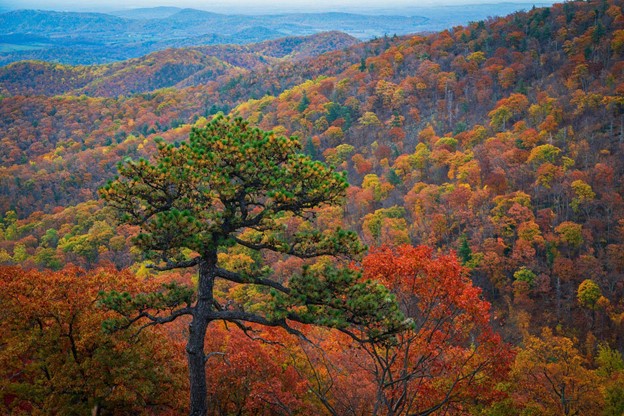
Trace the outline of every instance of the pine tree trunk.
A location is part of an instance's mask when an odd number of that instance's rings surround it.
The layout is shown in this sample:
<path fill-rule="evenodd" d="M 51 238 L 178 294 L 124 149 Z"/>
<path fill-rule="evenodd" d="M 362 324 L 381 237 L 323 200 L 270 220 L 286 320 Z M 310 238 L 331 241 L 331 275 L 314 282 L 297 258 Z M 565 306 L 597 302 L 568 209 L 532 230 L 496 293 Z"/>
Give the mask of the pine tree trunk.
<path fill-rule="evenodd" d="M 186 348 L 188 360 L 190 384 L 190 416 L 205 416 L 207 412 L 206 356 L 204 349 L 206 331 L 209 323 L 209 315 L 211 311 L 213 303 L 214 269 L 216 265 L 216 252 L 202 257 L 199 266 L 198 300 L 193 312 L 193 318 L 189 328 L 189 337 Z"/>

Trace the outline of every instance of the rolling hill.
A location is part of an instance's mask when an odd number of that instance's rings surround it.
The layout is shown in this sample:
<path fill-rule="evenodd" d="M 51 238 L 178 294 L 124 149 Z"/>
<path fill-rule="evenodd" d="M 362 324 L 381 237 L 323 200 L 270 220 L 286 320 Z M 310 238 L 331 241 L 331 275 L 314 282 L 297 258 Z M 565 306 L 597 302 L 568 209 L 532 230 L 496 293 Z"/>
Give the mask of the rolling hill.
<path fill-rule="evenodd" d="M 180 49 L 168 49 L 150 54 L 144 57 L 111 64 L 88 66 L 73 66 L 35 61 L 22 61 L 0 68 L 0 93 L 8 95 L 52 95 L 65 94 L 110 97 L 147 92 L 170 87 L 184 87 L 200 85 L 227 75 L 237 75 L 281 62 L 298 62 L 330 51 L 343 49 L 358 43 L 357 39 L 345 34 L 336 32 L 327 32 L 305 37 L 290 37 L 247 45 L 219 45 Z"/>
<path fill-rule="evenodd" d="M 18 62 L 0 71 L 4 91 L 0 100 L 0 212 L 4 212 L 0 242 L 0 263 L 51 269 L 70 262 L 88 269 L 100 264 L 122 268 L 134 264 L 140 270 L 141 259 L 130 247 L 135 229 L 114 223 L 95 191 L 115 175 L 115 165 L 125 158 L 148 158 L 155 153 L 157 136 L 176 146 L 195 127 L 205 126 L 214 114 L 221 112 L 245 119 L 262 129 L 301 138 L 303 152 L 344 172 L 350 184 L 344 209 L 320 213 L 318 220 L 326 229 L 341 226 L 353 230 L 371 247 L 396 247 L 406 244 L 427 246 L 432 253 L 456 253 L 463 266 L 459 273 L 479 288 L 472 294 L 492 302 L 491 326 L 518 351 L 512 370 L 488 404 L 463 398 L 458 411 L 479 414 L 561 414 L 559 395 L 547 377 L 560 370 L 585 388 L 574 391 L 578 414 L 599 415 L 608 405 L 616 409 L 621 397 L 624 305 L 624 70 L 624 17 L 622 0 L 569 2 L 477 22 L 436 33 L 385 37 L 363 42 L 337 32 L 244 45 L 172 49 L 119 63 L 88 67 Z M 272 258 L 274 267 L 288 275 L 292 265 Z M 285 218 L 284 233 L 293 231 L 299 218 Z M 230 255 L 240 261 L 255 261 L 244 250 Z M 407 277 L 419 285 L 421 271 Z"/>
<path fill-rule="evenodd" d="M 191 9 L 166 8 L 162 9 L 141 9 L 117 14 L 64 12 L 33 10 L 16 10 L 0 14 L 0 27 L 4 33 L 0 40 L 0 64 L 7 64 L 15 61 L 34 59 L 69 64 L 88 64 L 113 62 L 142 56 L 152 52 L 174 47 L 226 44 L 245 44 L 286 37 L 310 35 L 328 31 L 341 31 L 362 39 L 396 33 L 402 34 L 425 30 L 428 19 L 417 16 L 383 16 L 334 13 L 262 15 L 226 15 Z"/>

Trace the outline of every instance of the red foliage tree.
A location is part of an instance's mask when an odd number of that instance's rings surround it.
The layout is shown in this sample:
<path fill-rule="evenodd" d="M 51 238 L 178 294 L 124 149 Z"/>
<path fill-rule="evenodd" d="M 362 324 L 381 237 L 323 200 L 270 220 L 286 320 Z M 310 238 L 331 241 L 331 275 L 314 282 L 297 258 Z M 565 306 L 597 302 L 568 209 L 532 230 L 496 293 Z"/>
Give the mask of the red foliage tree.
<path fill-rule="evenodd" d="M 425 415 L 437 410 L 461 411 L 468 402 L 474 403 L 474 399 L 486 401 L 492 397 L 493 386 L 508 370 L 512 356 L 508 347 L 490 327 L 490 304 L 480 298 L 481 290 L 473 286 L 455 254 L 434 256 L 432 249 L 424 246 L 415 247 L 404 245 L 397 248 L 382 247 L 373 250 L 363 261 L 364 278 L 378 279 L 394 292 L 411 324 L 410 328 L 385 343 L 364 344 L 363 348 L 368 354 L 367 367 L 372 374 L 377 387 L 374 413 L 393 415 L 408 414 Z"/>

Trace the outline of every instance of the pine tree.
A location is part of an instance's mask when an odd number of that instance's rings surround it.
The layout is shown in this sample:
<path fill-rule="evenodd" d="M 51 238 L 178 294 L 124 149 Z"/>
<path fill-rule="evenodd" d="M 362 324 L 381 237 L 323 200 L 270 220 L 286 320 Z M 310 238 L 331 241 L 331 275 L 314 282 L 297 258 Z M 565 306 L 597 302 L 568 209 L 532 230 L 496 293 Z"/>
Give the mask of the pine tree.
<path fill-rule="evenodd" d="M 359 255 L 365 248 L 354 233 L 340 229 L 320 230 L 313 227 L 314 209 L 320 206 L 340 204 L 347 186 L 345 176 L 302 154 L 300 141 L 253 128 L 240 118 L 232 119 L 217 115 L 205 128 L 192 130 L 189 141 L 175 147 L 160 140 L 154 162 L 126 160 L 118 167 L 120 176 L 100 189 L 100 196 L 118 211 L 121 222 L 139 226 L 141 230 L 134 243 L 146 256 L 154 261 L 153 268 L 160 271 L 192 267 L 198 268 L 198 283 L 196 291 L 172 283 L 159 292 L 132 297 L 127 294 L 112 292 L 105 295 L 104 304 L 122 314 L 122 318 L 113 327 L 126 326 L 142 319 L 151 324 L 164 324 L 184 315 L 192 316 L 187 345 L 191 389 L 190 398 L 190 415 L 202 416 L 207 412 L 205 339 L 210 321 L 231 322 L 246 331 L 249 323 L 281 327 L 293 334 L 301 334 L 288 323 L 292 321 L 330 326 L 345 330 L 351 325 L 357 325 L 374 339 L 401 328 L 402 317 L 394 298 L 383 285 L 360 279 L 358 274 L 349 268 L 336 269 L 329 266 L 306 268 L 285 282 L 272 278 L 270 268 L 259 264 L 245 271 L 228 268 L 217 255 L 235 247 L 253 252 L 270 252 L 307 259 L 329 256 L 348 258 Z M 215 291 L 215 283 L 220 280 L 258 287 L 254 308 L 227 308 L 229 299 L 222 299 Z M 305 219 L 307 223 L 294 231 L 285 233 L 285 223 L 289 218 Z"/>

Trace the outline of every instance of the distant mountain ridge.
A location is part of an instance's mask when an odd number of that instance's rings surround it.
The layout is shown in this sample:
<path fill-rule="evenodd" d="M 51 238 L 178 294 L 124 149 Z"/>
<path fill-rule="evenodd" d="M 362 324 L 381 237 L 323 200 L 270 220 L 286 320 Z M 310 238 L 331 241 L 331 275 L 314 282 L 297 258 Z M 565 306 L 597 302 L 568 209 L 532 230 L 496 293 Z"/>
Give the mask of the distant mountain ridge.
<path fill-rule="evenodd" d="M 150 19 L 165 18 L 170 16 L 182 10 L 182 8 L 169 6 L 157 6 L 159 7 L 143 8 L 139 8 L 126 10 L 122 10 L 111 12 L 109 14 L 120 17 L 124 18 L 133 19 Z"/>
<path fill-rule="evenodd" d="M 73 66 L 37 61 L 22 61 L 0 68 L 0 94 L 11 95 L 52 95 L 67 94 L 112 97 L 148 92 L 167 87 L 186 87 L 200 85 L 226 75 L 234 75 L 280 62 L 285 59 L 295 61 L 320 55 L 327 52 L 343 49 L 358 43 L 357 39 L 341 32 L 326 32 L 320 34 L 302 37 L 289 37 L 247 45 L 217 45 L 179 49 L 168 49 L 156 52 L 143 57 L 110 64 L 83 66 Z"/>
<path fill-rule="evenodd" d="M 107 13 L 92 13 L 33 10 L 14 10 L 3 12 L 0 8 L 0 66 L 22 60 L 40 60 L 75 65 L 104 64 L 140 57 L 156 51 L 172 48 L 225 44 L 239 44 L 255 43 L 287 36 L 301 36 L 336 30 L 347 33 L 361 40 L 367 40 L 386 36 L 433 32 L 530 8 L 532 3 L 477 4 L 458 6 L 389 6 L 374 13 L 363 5 L 359 12 L 318 12 L 314 13 L 282 12 L 277 6 L 261 9 L 212 6 L 221 13 L 177 7 L 159 7 L 124 10 Z M 534 6 L 547 5 L 535 2 Z"/>
<path fill-rule="evenodd" d="M 366 39 L 387 34 L 405 34 L 424 30 L 427 18 L 416 16 L 376 16 L 339 13 L 283 14 L 253 16 L 241 15 L 227 15 L 192 9 L 158 8 L 132 10 L 115 14 L 46 11 L 38 10 L 17 10 L 0 14 L 0 31 L 4 34 L 0 38 L 0 65 L 22 60 L 40 60 L 71 64 L 92 64 L 113 62 L 146 55 L 152 52 L 173 47 L 200 46 L 219 44 L 240 44 L 255 43 L 287 36 L 303 36 L 329 31 L 342 31 L 360 39 Z"/>

